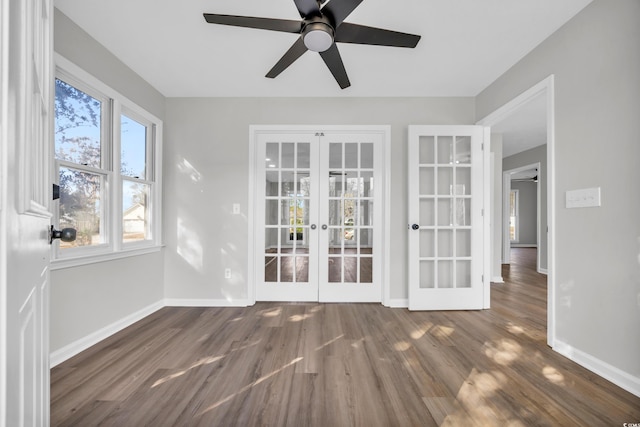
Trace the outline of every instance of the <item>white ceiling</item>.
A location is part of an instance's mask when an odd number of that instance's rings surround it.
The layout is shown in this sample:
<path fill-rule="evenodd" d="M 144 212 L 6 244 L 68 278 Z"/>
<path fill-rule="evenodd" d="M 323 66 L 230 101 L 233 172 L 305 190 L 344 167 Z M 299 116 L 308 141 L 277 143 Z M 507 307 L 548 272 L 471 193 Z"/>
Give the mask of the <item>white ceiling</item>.
<path fill-rule="evenodd" d="M 352 86 L 344 91 L 340 89 L 318 54 L 309 51 L 274 80 L 263 77 L 298 37 L 292 34 L 208 24 L 203 19 L 202 12 L 293 19 L 300 19 L 292 0 L 134 0 L 54 0 L 55 6 L 75 22 L 164 95 L 168 97 L 323 96 L 475 96 L 536 46 L 588 4 L 590 0 L 365 0 L 345 21 L 422 35 L 422 39 L 415 49 L 338 44 Z"/>
<path fill-rule="evenodd" d="M 490 132 L 494 133 L 501 134 L 503 143 L 503 158 L 546 144 L 547 140 L 547 125 L 546 96 L 542 93 L 519 108 L 499 123 L 493 125 Z"/>

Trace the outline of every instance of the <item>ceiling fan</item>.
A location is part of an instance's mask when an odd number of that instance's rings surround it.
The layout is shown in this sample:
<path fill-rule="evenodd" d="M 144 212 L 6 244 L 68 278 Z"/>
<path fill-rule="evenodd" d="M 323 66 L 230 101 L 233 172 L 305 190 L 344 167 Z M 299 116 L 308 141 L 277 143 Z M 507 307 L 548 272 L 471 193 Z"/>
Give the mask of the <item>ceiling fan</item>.
<path fill-rule="evenodd" d="M 343 22 L 346 18 L 363 0 L 293 0 L 302 20 L 291 20 L 203 13 L 205 20 L 209 23 L 293 33 L 301 35 L 298 39 L 266 75 L 269 78 L 275 78 L 299 58 L 308 50 L 318 52 L 342 89 L 349 87 L 350 83 L 341 57 L 336 42 L 399 47 L 414 48 L 420 39 L 419 35 L 410 34 Z"/>

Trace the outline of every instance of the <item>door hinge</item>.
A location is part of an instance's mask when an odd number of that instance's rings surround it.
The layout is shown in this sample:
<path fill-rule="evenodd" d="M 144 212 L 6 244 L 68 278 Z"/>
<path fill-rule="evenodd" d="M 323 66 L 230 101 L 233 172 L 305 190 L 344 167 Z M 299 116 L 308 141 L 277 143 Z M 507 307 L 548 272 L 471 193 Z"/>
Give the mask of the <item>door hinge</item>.
<path fill-rule="evenodd" d="M 483 152 L 484 148 L 484 143 L 482 143 L 481 145 L 481 149 Z"/>
<path fill-rule="evenodd" d="M 322 132 L 317 132 L 316 131 L 315 136 L 320 137 L 324 136 L 324 133 Z"/>
<path fill-rule="evenodd" d="M 481 211 L 481 216 L 484 216 L 484 208 L 482 208 Z"/>

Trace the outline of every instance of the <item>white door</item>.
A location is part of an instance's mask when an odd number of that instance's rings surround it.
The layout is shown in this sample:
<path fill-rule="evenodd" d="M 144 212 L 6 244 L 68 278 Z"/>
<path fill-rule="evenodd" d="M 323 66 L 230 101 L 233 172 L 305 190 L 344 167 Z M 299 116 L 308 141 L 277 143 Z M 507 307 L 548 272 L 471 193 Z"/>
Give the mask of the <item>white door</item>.
<path fill-rule="evenodd" d="M 409 310 L 442 310 L 481 309 L 488 305 L 488 285 L 483 278 L 485 246 L 484 236 L 487 225 L 483 215 L 485 186 L 483 143 L 485 128 L 478 126 L 409 126 L 408 188 L 409 202 Z"/>
<path fill-rule="evenodd" d="M 0 0 L 0 241 L 0 426 L 45 426 L 49 424 L 49 357 L 48 353 L 49 257 L 48 227 L 50 223 L 49 209 L 51 194 L 49 171 L 49 139 L 52 135 L 52 36 L 53 2 L 40 0 Z"/>
<path fill-rule="evenodd" d="M 374 178 L 379 181 L 384 138 L 381 132 L 310 131 L 298 130 L 290 131 L 257 131 L 255 136 L 257 165 L 255 193 L 256 197 L 254 274 L 256 301 L 380 302 L 382 297 L 382 268 L 379 259 L 381 254 L 382 204 L 374 201 L 381 200 L 383 185 L 374 185 Z"/>

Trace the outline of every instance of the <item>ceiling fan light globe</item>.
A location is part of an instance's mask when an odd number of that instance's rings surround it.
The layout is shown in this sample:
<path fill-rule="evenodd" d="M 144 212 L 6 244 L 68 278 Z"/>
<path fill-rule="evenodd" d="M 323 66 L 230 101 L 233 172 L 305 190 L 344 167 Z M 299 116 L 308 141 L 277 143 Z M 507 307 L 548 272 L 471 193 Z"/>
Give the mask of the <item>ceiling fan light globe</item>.
<path fill-rule="evenodd" d="M 305 27 L 302 33 L 303 42 L 308 49 L 315 52 L 323 52 L 329 49 L 334 42 L 333 35 L 333 30 L 330 26 L 323 22 L 314 22 L 305 26 Z"/>

